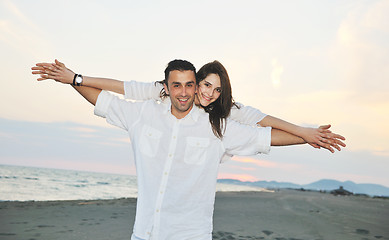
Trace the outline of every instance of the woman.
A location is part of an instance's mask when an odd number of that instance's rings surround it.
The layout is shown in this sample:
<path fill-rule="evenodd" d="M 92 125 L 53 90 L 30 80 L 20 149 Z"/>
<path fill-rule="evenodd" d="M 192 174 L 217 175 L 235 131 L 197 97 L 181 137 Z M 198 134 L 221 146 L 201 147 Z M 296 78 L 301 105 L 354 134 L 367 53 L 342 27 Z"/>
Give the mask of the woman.
<path fill-rule="evenodd" d="M 329 129 L 330 125 L 322 126 L 318 128 L 313 128 L 301 127 L 263 113 L 256 109 L 244 106 L 233 101 L 230 82 L 227 71 L 220 62 L 215 61 L 205 65 L 197 72 L 196 77 L 198 87 L 195 100 L 195 104 L 201 106 L 208 112 L 211 125 L 214 133 L 217 137 L 222 138 L 226 118 L 228 117 L 238 122 L 249 125 L 253 125 L 268 126 L 288 132 L 298 136 L 302 138 L 313 147 L 318 148 L 323 147 L 334 153 L 333 147 L 340 151 L 340 146 L 346 147 L 342 140 L 346 139 L 340 135 L 332 133 Z M 154 99 L 158 100 L 166 95 L 164 91 L 163 85 L 167 79 L 166 75 L 164 81 L 154 83 L 124 82 L 112 79 L 88 77 L 84 76 L 81 85 L 115 92 L 124 95 L 126 99 L 141 100 Z M 38 80 L 52 79 L 64 83 L 72 84 L 74 81 L 75 73 L 69 69 L 62 63 L 55 59 L 55 64 L 43 63 L 38 63 L 32 69 L 34 74 L 39 74 L 42 76 Z"/>

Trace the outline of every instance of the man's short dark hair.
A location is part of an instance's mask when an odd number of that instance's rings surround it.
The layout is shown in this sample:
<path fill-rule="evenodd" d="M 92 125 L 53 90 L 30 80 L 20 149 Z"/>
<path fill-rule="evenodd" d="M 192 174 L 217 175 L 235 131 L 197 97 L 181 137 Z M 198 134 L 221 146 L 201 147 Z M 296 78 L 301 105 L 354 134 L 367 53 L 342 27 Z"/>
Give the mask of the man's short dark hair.
<path fill-rule="evenodd" d="M 168 63 L 168 64 L 164 72 L 165 74 L 164 84 L 168 85 L 168 81 L 169 73 L 172 71 L 176 70 L 183 71 L 188 71 L 186 70 L 192 71 L 195 73 L 196 73 L 196 69 L 193 64 L 188 61 L 184 60 L 177 59 Z"/>

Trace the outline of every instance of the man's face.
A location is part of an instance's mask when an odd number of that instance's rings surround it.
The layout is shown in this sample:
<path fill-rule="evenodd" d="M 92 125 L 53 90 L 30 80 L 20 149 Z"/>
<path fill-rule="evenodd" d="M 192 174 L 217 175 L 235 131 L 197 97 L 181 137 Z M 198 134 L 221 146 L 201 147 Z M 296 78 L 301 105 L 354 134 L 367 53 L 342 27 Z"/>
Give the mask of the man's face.
<path fill-rule="evenodd" d="M 180 119 L 184 117 L 189 113 L 193 106 L 196 88 L 196 82 L 195 73 L 189 70 L 185 71 L 174 70 L 169 73 L 168 86 L 164 85 L 165 90 L 167 94 L 169 94 L 171 100 L 172 106 L 172 110 L 171 108 L 172 113 L 176 118 Z"/>

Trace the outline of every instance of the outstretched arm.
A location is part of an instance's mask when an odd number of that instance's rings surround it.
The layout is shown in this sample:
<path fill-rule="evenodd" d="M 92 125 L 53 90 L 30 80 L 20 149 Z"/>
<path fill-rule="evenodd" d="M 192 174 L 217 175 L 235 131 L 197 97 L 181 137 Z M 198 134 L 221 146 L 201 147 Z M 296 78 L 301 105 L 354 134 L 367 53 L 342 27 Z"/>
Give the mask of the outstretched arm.
<path fill-rule="evenodd" d="M 272 129 L 271 132 L 271 145 L 274 146 L 284 146 L 302 144 L 306 143 L 306 141 L 300 137 L 297 136 L 287 132 L 277 129 Z M 326 143 L 322 142 L 323 147 L 327 149 L 333 153 L 334 151 L 333 147 L 331 143 Z"/>
<path fill-rule="evenodd" d="M 32 68 L 34 74 L 38 74 L 41 76 L 37 80 L 39 81 L 51 79 L 66 84 L 72 84 L 73 82 L 74 72 L 66 68 L 63 64 L 59 69 L 52 66 L 55 64 L 45 63 L 40 63 Z M 79 92 L 87 101 L 94 105 L 95 105 L 98 97 L 101 91 L 101 89 L 91 87 L 83 86 L 72 86 L 75 90 Z M 58 69 L 55 72 L 54 69 Z M 85 82 L 85 76 L 84 79 Z"/>
<path fill-rule="evenodd" d="M 85 99 L 93 105 L 96 105 L 97 99 L 102 90 L 100 89 L 93 88 L 89 87 L 81 86 L 73 86 L 75 90 L 79 92 Z"/>
<path fill-rule="evenodd" d="M 279 129 L 295 135 L 301 137 L 307 143 L 316 148 L 324 147 L 332 152 L 334 151 L 327 147 L 331 146 L 335 148 L 339 151 L 341 150 L 340 146 L 345 147 L 346 145 L 341 141 L 346 139 L 338 134 L 332 133 L 329 129 L 332 125 L 324 125 L 317 128 L 301 127 L 269 115 L 256 124 L 263 126 L 270 126 L 274 129 Z"/>
<path fill-rule="evenodd" d="M 35 67 L 32 68 L 34 74 L 39 74 L 41 78 L 38 78 L 38 81 L 42 80 L 51 79 L 66 84 L 72 84 L 75 73 L 73 71 L 66 67 L 64 63 L 55 60 L 55 63 L 37 63 Z M 123 82 L 118 80 L 106 78 L 99 78 L 95 77 L 83 76 L 82 86 L 94 88 L 104 90 L 110 91 L 121 94 L 124 94 Z"/>
<path fill-rule="evenodd" d="M 98 78 L 94 77 L 84 76 L 82 85 L 85 86 L 113 92 L 123 94 L 126 99 L 137 100 L 147 100 L 151 99 L 160 100 L 160 93 L 163 88 L 163 85 L 156 82 L 144 83 L 146 82 L 128 81 L 121 81 L 113 79 L 107 78 Z M 40 63 L 36 64 L 36 66 L 32 68 L 34 74 L 39 74 L 42 76 L 37 80 L 51 79 L 55 80 L 59 82 L 72 84 L 73 78 L 75 73 L 64 65 L 61 61 L 55 60 L 55 63 Z"/>
<path fill-rule="evenodd" d="M 302 144 L 306 143 L 306 141 L 300 137 L 297 136 L 292 134 L 278 129 L 273 129 L 272 127 L 271 132 L 271 146 L 284 146 L 293 145 Z"/>
<path fill-rule="evenodd" d="M 243 124 L 252 125 L 259 125 L 264 127 L 269 126 L 275 129 L 284 130 L 282 131 L 288 132 L 304 139 L 307 143 L 316 148 L 325 148 L 331 151 L 331 150 L 325 147 L 329 143 L 335 148 L 340 151 L 342 147 L 346 146 L 342 141 L 346 139 L 338 134 L 333 133 L 328 129 L 332 126 L 326 125 L 316 128 L 301 127 L 277 118 L 263 113 L 259 110 L 255 108 L 237 103 L 237 107 L 232 107 L 230 118 Z"/>

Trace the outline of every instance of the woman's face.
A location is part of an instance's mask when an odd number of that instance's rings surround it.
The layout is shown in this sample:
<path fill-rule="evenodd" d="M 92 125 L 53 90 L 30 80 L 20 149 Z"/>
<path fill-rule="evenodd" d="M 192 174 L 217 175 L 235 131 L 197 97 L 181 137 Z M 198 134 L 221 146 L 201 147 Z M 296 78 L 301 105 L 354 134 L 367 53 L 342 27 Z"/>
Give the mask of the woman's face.
<path fill-rule="evenodd" d="M 209 74 L 206 78 L 201 81 L 198 86 L 197 96 L 200 104 L 205 107 L 215 101 L 220 97 L 221 91 L 221 84 L 220 77 L 216 74 Z"/>

